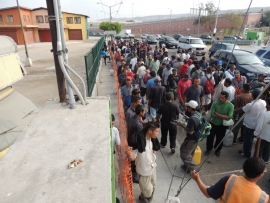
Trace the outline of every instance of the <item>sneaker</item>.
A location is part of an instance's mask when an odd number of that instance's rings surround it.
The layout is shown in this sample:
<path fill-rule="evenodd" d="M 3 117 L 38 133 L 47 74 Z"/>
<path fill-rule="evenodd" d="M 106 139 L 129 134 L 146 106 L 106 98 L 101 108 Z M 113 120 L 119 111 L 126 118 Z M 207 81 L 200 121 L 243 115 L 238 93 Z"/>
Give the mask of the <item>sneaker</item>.
<path fill-rule="evenodd" d="M 211 150 L 206 150 L 204 154 L 206 156 L 208 156 L 210 154 Z"/>
<path fill-rule="evenodd" d="M 220 151 L 216 151 L 215 154 L 217 157 L 220 157 L 221 152 Z"/>
<path fill-rule="evenodd" d="M 183 169 L 186 173 L 190 173 L 190 170 L 185 166 L 187 165 L 182 164 L 184 165 L 181 165 L 182 171 Z"/>
<path fill-rule="evenodd" d="M 141 195 L 139 196 L 139 200 L 145 203 L 148 203 L 149 202 L 147 198 Z"/>
<path fill-rule="evenodd" d="M 164 144 L 163 146 L 162 143 L 160 143 L 160 147 L 163 148 L 165 148 Z"/>
<path fill-rule="evenodd" d="M 244 155 L 243 151 L 239 151 L 238 153 L 243 156 L 244 156 Z"/>
<path fill-rule="evenodd" d="M 171 148 L 171 153 L 175 153 L 175 148 Z"/>

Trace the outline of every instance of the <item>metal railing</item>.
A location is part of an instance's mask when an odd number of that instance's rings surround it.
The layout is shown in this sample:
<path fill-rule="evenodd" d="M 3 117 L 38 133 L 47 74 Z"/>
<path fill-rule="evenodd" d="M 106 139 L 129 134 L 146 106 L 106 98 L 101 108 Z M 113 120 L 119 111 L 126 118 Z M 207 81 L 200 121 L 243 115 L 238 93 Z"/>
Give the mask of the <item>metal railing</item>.
<path fill-rule="evenodd" d="M 87 92 L 88 96 L 91 96 L 96 82 L 96 77 L 99 70 L 99 64 L 100 66 L 102 48 L 104 47 L 104 36 L 102 36 L 92 49 L 84 56 L 85 62 L 87 86 Z"/>
<path fill-rule="evenodd" d="M 205 40 L 204 38 L 203 42 L 207 42 L 212 44 L 217 43 L 229 43 L 234 44 L 236 42 L 237 45 L 250 45 L 257 44 L 257 41 L 255 40 L 236 40 L 238 41 L 232 40 Z"/>

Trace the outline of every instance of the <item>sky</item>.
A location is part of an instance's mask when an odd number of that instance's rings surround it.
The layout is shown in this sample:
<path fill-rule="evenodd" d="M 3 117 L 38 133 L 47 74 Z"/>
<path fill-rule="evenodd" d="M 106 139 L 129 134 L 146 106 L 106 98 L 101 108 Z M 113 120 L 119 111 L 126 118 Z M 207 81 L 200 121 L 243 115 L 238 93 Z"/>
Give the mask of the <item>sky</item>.
<path fill-rule="evenodd" d="M 132 20 L 132 17 L 142 16 L 159 15 L 170 15 L 170 9 L 172 10 L 172 14 L 181 14 L 190 12 L 190 8 L 197 7 L 200 2 L 205 3 L 209 2 L 209 0 L 164 0 L 166 1 L 158 0 L 61 0 L 62 7 L 62 11 L 82 14 L 90 16 L 90 20 L 96 20 L 100 19 L 109 18 L 109 15 L 104 13 L 109 13 L 109 8 L 100 4 L 97 4 L 97 2 L 102 3 L 108 6 L 113 6 L 111 9 L 112 11 L 112 18 L 119 17 L 128 17 Z M 220 10 L 239 9 L 245 9 L 249 7 L 250 0 L 220 0 L 220 6 Z M 46 7 L 46 0 L 19 0 L 19 5 L 31 8 L 42 7 Z M 251 7 L 270 7 L 270 0 L 253 0 Z M 0 8 L 16 6 L 16 0 L 0 0 Z M 217 7 L 219 0 L 211 0 Z M 114 5 L 122 1 L 124 4 L 119 4 L 115 6 Z"/>

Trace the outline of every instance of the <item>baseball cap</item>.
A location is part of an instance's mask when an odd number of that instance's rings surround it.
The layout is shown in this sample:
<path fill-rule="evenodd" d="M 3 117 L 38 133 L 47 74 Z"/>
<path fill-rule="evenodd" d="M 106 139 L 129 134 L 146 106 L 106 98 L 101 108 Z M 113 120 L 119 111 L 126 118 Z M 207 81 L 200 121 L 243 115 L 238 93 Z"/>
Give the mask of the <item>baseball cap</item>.
<path fill-rule="evenodd" d="M 190 79 L 190 75 L 189 74 L 185 74 L 184 77 L 186 79 Z"/>
<path fill-rule="evenodd" d="M 138 89 L 133 89 L 132 91 L 132 95 L 136 95 L 142 92 Z"/>
<path fill-rule="evenodd" d="M 265 74 L 259 74 L 259 77 L 264 76 L 262 77 L 267 77 L 267 75 Z"/>
<path fill-rule="evenodd" d="M 239 70 L 235 70 L 234 73 L 236 75 L 240 75 L 240 71 Z"/>
<path fill-rule="evenodd" d="M 260 88 L 256 88 L 251 91 L 251 92 L 253 96 L 253 98 L 257 98 L 260 93 L 261 93 L 261 89 Z"/>
<path fill-rule="evenodd" d="M 132 77 L 128 76 L 127 75 L 126 80 L 132 81 Z"/>
<path fill-rule="evenodd" d="M 174 68 L 173 67 L 172 72 L 176 72 L 178 71 Z"/>
<path fill-rule="evenodd" d="M 191 63 L 193 62 L 192 59 L 189 59 L 188 62 Z"/>
<path fill-rule="evenodd" d="M 217 63 L 217 65 L 222 65 L 222 61 L 220 59 Z"/>
<path fill-rule="evenodd" d="M 185 103 L 185 105 L 190 107 L 194 109 L 196 109 L 198 107 L 198 103 L 196 101 L 192 100 L 187 103 Z"/>
<path fill-rule="evenodd" d="M 133 77 L 135 74 L 133 72 L 129 72 L 128 71 L 127 76 Z"/>

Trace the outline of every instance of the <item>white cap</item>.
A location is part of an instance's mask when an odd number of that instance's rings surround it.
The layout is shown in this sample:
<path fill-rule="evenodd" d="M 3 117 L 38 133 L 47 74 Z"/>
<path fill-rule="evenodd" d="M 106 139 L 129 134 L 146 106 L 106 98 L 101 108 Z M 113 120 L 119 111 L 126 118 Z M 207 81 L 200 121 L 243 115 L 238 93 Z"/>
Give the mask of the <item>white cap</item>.
<path fill-rule="evenodd" d="M 187 103 L 185 103 L 185 105 L 190 107 L 194 109 L 196 109 L 198 107 L 198 103 L 196 101 L 192 100 Z"/>

